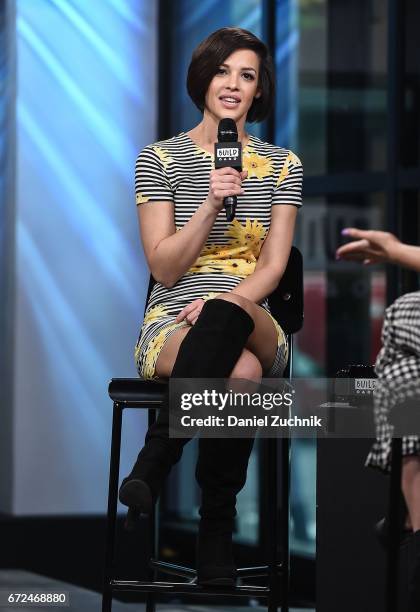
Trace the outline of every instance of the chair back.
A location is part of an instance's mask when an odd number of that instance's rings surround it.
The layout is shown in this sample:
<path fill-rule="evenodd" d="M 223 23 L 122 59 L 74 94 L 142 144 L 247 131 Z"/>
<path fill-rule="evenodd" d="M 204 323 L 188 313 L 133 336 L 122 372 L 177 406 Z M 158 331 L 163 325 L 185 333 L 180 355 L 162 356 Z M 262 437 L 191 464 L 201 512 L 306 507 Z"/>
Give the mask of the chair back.
<path fill-rule="evenodd" d="M 287 334 L 292 334 L 298 331 L 303 326 L 303 267 L 302 256 L 299 250 L 293 246 L 290 253 L 289 258 L 284 274 L 277 287 L 268 297 L 268 301 L 271 313 L 285 332 Z M 147 305 L 151 292 L 156 281 L 152 275 L 150 275 L 146 301 L 144 312 L 145 313 Z"/>
<path fill-rule="evenodd" d="M 304 315 L 303 280 L 303 262 L 301 253 L 296 247 L 292 246 L 287 265 L 284 273 L 277 287 L 268 297 L 268 301 L 271 313 L 285 332 L 288 334 L 294 334 L 302 328 Z"/>

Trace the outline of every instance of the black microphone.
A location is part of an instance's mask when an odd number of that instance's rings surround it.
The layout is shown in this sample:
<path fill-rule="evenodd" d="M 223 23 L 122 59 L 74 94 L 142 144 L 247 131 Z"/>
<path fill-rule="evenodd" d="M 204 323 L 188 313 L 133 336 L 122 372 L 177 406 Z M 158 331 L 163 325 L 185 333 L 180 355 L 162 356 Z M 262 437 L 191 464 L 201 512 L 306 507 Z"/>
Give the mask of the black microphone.
<path fill-rule="evenodd" d="M 215 169 L 226 167 L 232 167 L 240 172 L 242 169 L 242 145 L 238 140 L 237 126 L 234 120 L 230 118 L 225 118 L 220 120 L 218 128 L 218 142 L 215 143 Z M 236 195 L 225 197 L 223 201 L 227 221 L 232 221 L 235 216 L 237 201 Z"/>

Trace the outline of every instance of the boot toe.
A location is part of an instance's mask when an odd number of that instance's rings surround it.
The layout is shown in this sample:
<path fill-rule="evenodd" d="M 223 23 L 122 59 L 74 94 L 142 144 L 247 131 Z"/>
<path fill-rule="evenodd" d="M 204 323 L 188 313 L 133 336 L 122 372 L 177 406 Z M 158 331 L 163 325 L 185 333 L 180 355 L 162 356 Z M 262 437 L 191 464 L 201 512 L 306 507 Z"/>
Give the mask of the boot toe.
<path fill-rule="evenodd" d="M 153 498 L 151 490 L 147 483 L 143 480 L 139 479 L 125 479 L 122 483 L 119 492 L 119 499 L 122 504 L 134 509 L 135 510 L 140 513 L 147 514 L 151 514 L 153 507 Z"/>

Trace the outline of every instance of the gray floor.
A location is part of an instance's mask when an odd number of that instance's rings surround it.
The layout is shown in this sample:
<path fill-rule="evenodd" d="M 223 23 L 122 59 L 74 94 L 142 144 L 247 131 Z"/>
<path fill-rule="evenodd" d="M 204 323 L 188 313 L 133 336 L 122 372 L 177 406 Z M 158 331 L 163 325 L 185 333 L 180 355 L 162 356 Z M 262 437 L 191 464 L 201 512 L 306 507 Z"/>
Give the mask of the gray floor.
<path fill-rule="evenodd" d="M 43 590 L 65 591 L 69 592 L 70 606 L 61 608 L 65 610 L 74 610 L 78 612 L 101 612 L 101 597 L 98 593 L 70 585 L 64 582 L 56 581 L 46 577 L 19 570 L 0 570 L 0 591 L 28 591 L 32 589 Z M 158 604 L 157 609 L 167 612 L 209 612 L 226 609 L 232 612 L 248 612 L 252 610 L 259 612 L 265 611 L 267 607 L 255 606 L 244 607 L 224 606 L 198 606 Z M 145 608 L 143 604 L 127 604 L 114 601 L 112 608 L 113 612 L 120 612 L 131 611 L 144 612 Z M 59 610 L 60 608 L 34 606 L 30 609 L 40 612 L 49 612 L 53 609 Z M 25 608 L 19 607 L 0 607 L 0 612 L 14 612 Z M 306 612 L 316 612 L 313 610 L 306 610 Z M 290 612 L 298 611 L 291 608 Z"/>

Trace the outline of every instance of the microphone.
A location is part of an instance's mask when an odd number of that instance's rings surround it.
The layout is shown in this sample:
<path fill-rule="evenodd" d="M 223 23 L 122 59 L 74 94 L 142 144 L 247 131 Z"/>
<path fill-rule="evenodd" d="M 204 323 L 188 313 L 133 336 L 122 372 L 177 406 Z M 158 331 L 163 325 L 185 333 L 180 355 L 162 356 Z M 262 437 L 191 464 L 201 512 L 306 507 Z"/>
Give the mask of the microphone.
<path fill-rule="evenodd" d="M 234 120 L 230 118 L 225 118 L 220 120 L 218 128 L 218 142 L 215 143 L 215 169 L 226 167 L 232 167 L 240 172 L 242 169 L 242 144 L 238 140 L 237 126 Z M 235 216 L 237 201 L 237 195 L 224 197 L 223 204 L 227 221 L 232 221 Z"/>

